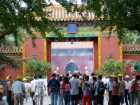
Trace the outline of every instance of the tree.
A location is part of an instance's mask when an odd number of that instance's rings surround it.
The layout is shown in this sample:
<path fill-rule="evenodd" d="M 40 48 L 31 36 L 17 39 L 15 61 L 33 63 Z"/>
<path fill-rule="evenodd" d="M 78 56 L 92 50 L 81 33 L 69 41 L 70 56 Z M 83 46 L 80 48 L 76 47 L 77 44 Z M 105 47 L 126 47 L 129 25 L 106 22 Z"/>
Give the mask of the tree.
<path fill-rule="evenodd" d="M 102 65 L 100 73 L 101 73 L 107 76 L 113 75 L 124 74 L 125 70 L 125 64 L 123 62 L 117 61 L 111 58 L 107 59 L 105 63 Z"/>
<path fill-rule="evenodd" d="M 42 0 L 0 0 L 0 39 L 5 37 L 5 35 L 8 35 L 13 34 L 15 38 L 15 42 L 17 46 L 18 44 L 18 43 L 17 39 L 21 37 L 20 36 L 18 33 L 19 29 L 23 29 L 24 30 L 31 35 L 32 38 L 36 37 L 36 32 L 38 36 L 39 33 L 40 35 L 41 33 L 42 37 L 46 38 L 46 36 L 45 32 L 48 32 L 53 30 L 57 32 L 58 32 L 54 25 L 51 21 L 49 21 L 47 17 L 48 15 L 49 14 L 45 11 L 44 10 L 44 3 L 43 5 Z"/>
<path fill-rule="evenodd" d="M 47 19 L 48 14 L 45 10 L 44 12 L 44 5 L 42 2 L 42 0 L 0 0 L 0 46 L 17 46 L 21 45 L 24 40 L 25 37 L 30 35 L 33 39 L 40 34 L 43 38 L 46 38 L 46 36 L 45 32 L 48 32 L 53 31 L 57 33 L 58 36 L 59 32 L 58 29 L 55 28 L 54 24 L 50 21 Z M 5 59 L 11 59 L 5 56 L 4 56 L 2 56 L 7 58 Z"/>
<path fill-rule="evenodd" d="M 46 61 L 30 60 L 26 62 L 26 68 L 27 72 L 26 70 L 26 75 L 30 76 L 39 75 L 45 75 L 43 76 L 47 75 L 48 71 L 49 72 L 50 69 L 51 71 L 51 64 L 50 64 Z"/>
<path fill-rule="evenodd" d="M 79 13 L 83 13 L 83 11 L 87 12 L 91 12 L 95 13 L 95 20 L 100 21 L 100 27 L 102 27 L 102 29 L 106 29 L 106 28 L 112 31 L 112 30 L 117 31 L 118 35 L 118 37 L 120 40 L 121 41 L 125 35 L 126 30 L 132 31 L 136 31 L 140 32 L 140 5 L 139 0 L 105 0 L 86 0 L 87 2 L 82 4 L 82 6 L 76 5 L 78 4 L 73 4 L 73 6 L 70 5 L 73 3 L 66 3 L 65 4 L 66 0 L 58 0 L 61 1 L 61 4 L 68 8 L 68 11 L 69 10 L 75 11 L 79 11 Z M 85 17 L 89 14 L 85 14 L 84 12 L 83 16 Z"/>
<path fill-rule="evenodd" d="M 137 44 L 137 39 L 138 41 L 139 36 L 138 32 L 134 31 L 133 32 L 128 30 L 127 30 L 123 33 L 125 34 L 123 38 L 122 39 L 122 43 L 125 44 Z"/>

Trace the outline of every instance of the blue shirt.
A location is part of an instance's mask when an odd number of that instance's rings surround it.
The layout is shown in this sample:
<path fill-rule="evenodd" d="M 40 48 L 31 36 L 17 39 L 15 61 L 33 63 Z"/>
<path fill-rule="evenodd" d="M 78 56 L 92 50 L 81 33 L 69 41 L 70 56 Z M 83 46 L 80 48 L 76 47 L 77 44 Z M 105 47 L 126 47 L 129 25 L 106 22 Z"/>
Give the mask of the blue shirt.
<path fill-rule="evenodd" d="M 15 81 L 12 85 L 12 92 L 15 93 L 13 94 L 24 93 L 25 89 L 25 87 L 23 83 L 24 82 L 19 81 Z"/>

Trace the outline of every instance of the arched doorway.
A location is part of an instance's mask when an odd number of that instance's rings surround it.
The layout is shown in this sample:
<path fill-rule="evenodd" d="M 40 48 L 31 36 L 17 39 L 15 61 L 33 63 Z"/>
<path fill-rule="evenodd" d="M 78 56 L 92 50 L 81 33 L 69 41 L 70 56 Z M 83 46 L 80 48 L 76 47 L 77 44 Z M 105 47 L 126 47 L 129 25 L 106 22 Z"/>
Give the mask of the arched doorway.
<path fill-rule="evenodd" d="M 94 71 L 94 45 L 93 41 L 71 41 L 73 42 L 68 41 L 66 42 L 51 42 L 51 62 L 53 66 L 52 69 L 54 72 L 58 72 L 62 74 L 63 74 L 69 71 L 74 72 L 76 70 L 77 70 L 82 73 L 84 73 L 88 71 L 90 73 Z"/>

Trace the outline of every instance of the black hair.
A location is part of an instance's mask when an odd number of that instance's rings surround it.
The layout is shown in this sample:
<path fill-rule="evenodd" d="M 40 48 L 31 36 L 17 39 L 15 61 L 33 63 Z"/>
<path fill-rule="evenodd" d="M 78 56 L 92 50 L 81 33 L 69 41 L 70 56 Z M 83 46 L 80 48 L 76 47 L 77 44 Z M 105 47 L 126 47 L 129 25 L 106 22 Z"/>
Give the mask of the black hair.
<path fill-rule="evenodd" d="M 89 76 L 85 76 L 85 80 L 88 81 L 89 80 Z"/>
<path fill-rule="evenodd" d="M 42 78 L 42 75 L 39 75 L 38 78 Z"/>
<path fill-rule="evenodd" d="M 102 79 L 102 75 L 99 75 L 98 78 L 99 79 L 101 80 Z"/>
<path fill-rule="evenodd" d="M 64 77 L 64 83 L 69 83 L 69 78 L 68 77 Z"/>
<path fill-rule="evenodd" d="M 76 74 L 72 74 L 74 75 L 72 76 L 76 78 L 78 76 Z"/>
<path fill-rule="evenodd" d="M 52 73 L 52 77 L 56 77 L 56 76 L 55 72 L 53 75 Z"/>
<path fill-rule="evenodd" d="M 94 76 L 93 75 L 93 80 L 96 81 L 98 79 Z"/>

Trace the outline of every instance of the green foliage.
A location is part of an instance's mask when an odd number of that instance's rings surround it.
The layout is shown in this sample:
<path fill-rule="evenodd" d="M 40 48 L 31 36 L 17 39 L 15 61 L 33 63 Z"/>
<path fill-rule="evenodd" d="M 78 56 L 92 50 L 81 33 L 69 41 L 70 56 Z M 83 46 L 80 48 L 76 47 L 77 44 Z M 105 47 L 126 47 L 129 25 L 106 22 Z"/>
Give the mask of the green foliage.
<path fill-rule="evenodd" d="M 46 38 L 46 36 L 45 32 L 48 32 L 53 31 L 58 35 L 62 37 L 62 35 L 60 31 L 56 28 L 54 23 L 47 19 L 49 12 L 48 14 L 45 10 L 44 12 L 45 7 L 41 0 L 0 0 L 0 46 L 5 46 L 3 47 L 10 46 L 20 46 L 26 37 L 30 36 L 30 37 L 34 38 L 38 36 L 41 37 Z M 40 33 L 36 35 L 34 32 L 38 33 Z M 1 60 L 1 55 L 0 58 Z M 24 7 L 23 5 L 24 3 Z M 7 63 L 9 63 L 8 61 Z"/>
<path fill-rule="evenodd" d="M 119 32 L 118 33 L 118 38 L 119 38 L 121 42 L 122 40 L 125 36 L 124 35 L 124 30 L 126 29 L 130 31 L 136 31 L 140 32 L 140 5 L 139 0 L 87 0 L 87 3 L 86 3 L 81 6 L 75 5 L 71 6 L 71 10 L 75 10 L 79 12 L 80 13 L 84 11 L 87 12 L 91 12 L 95 13 L 95 20 L 98 21 L 99 21 L 99 26 L 103 29 L 101 30 L 108 29 L 112 32 L 113 31 Z M 84 17 L 85 17 L 89 14 L 85 14 Z M 61 4 L 65 5 L 64 3 Z M 68 9 L 70 8 L 69 6 Z"/>
<path fill-rule="evenodd" d="M 140 44 L 140 36 L 138 36 L 138 38 L 136 40 L 136 44 Z"/>
<path fill-rule="evenodd" d="M 17 46 L 19 42 L 18 39 L 22 40 L 20 39 L 23 37 L 21 33 L 19 32 L 20 30 L 18 29 L 21 29 L 25 31 L 29 35 L 34 38 L 35 36 L 36 38 L 36 34 L 33 33 L 35 32 L 40 33 L 44 39 L 46 36 L 45 32 L 49 32 L 55 30 L 55 31 L 58 35 L 60 33 L 58 29 L 56 28 L 54 23 L 47 19 L 49 13 L 44 10 L 47 6 L 45 7 L 41 0 L 0 0 L 0 39 L 4 38 L 6 34 L 7 35 L 13 34 L 15 38 L 15 43 Z M 21 6 L 24 4 L 25 4 L 25 6 Z"/>
<path fill-rule="evenodd" d="M 109 58 L 102 66 L 100 72 L 98 73 L 102 73 L 102 74 L 107 76 L 114 75 L 123 74 L 125 71 L 125 64 L 122 62 L 115 60 L 111 58 Z"/>
<path fill-rule="evenodd" d="M 30 76 L 37 75 L 48 75 L 46 74 L 50 71 L 48 70 L 51 70 L 51 65 L 46 61 L 45 61 L 32 60 L 28 61 L 27 60 L 26 67 L 26 75 Z"/>
<path fill-rule="evenodd" d="M 125 29 L 123 33 L 123 36 L 121 40 L 123 44 L 136 44 L 138 42 L 136 42 L 139 36 L 138 32 L 134 31 L 130 31 L 126 29 Z"/>

